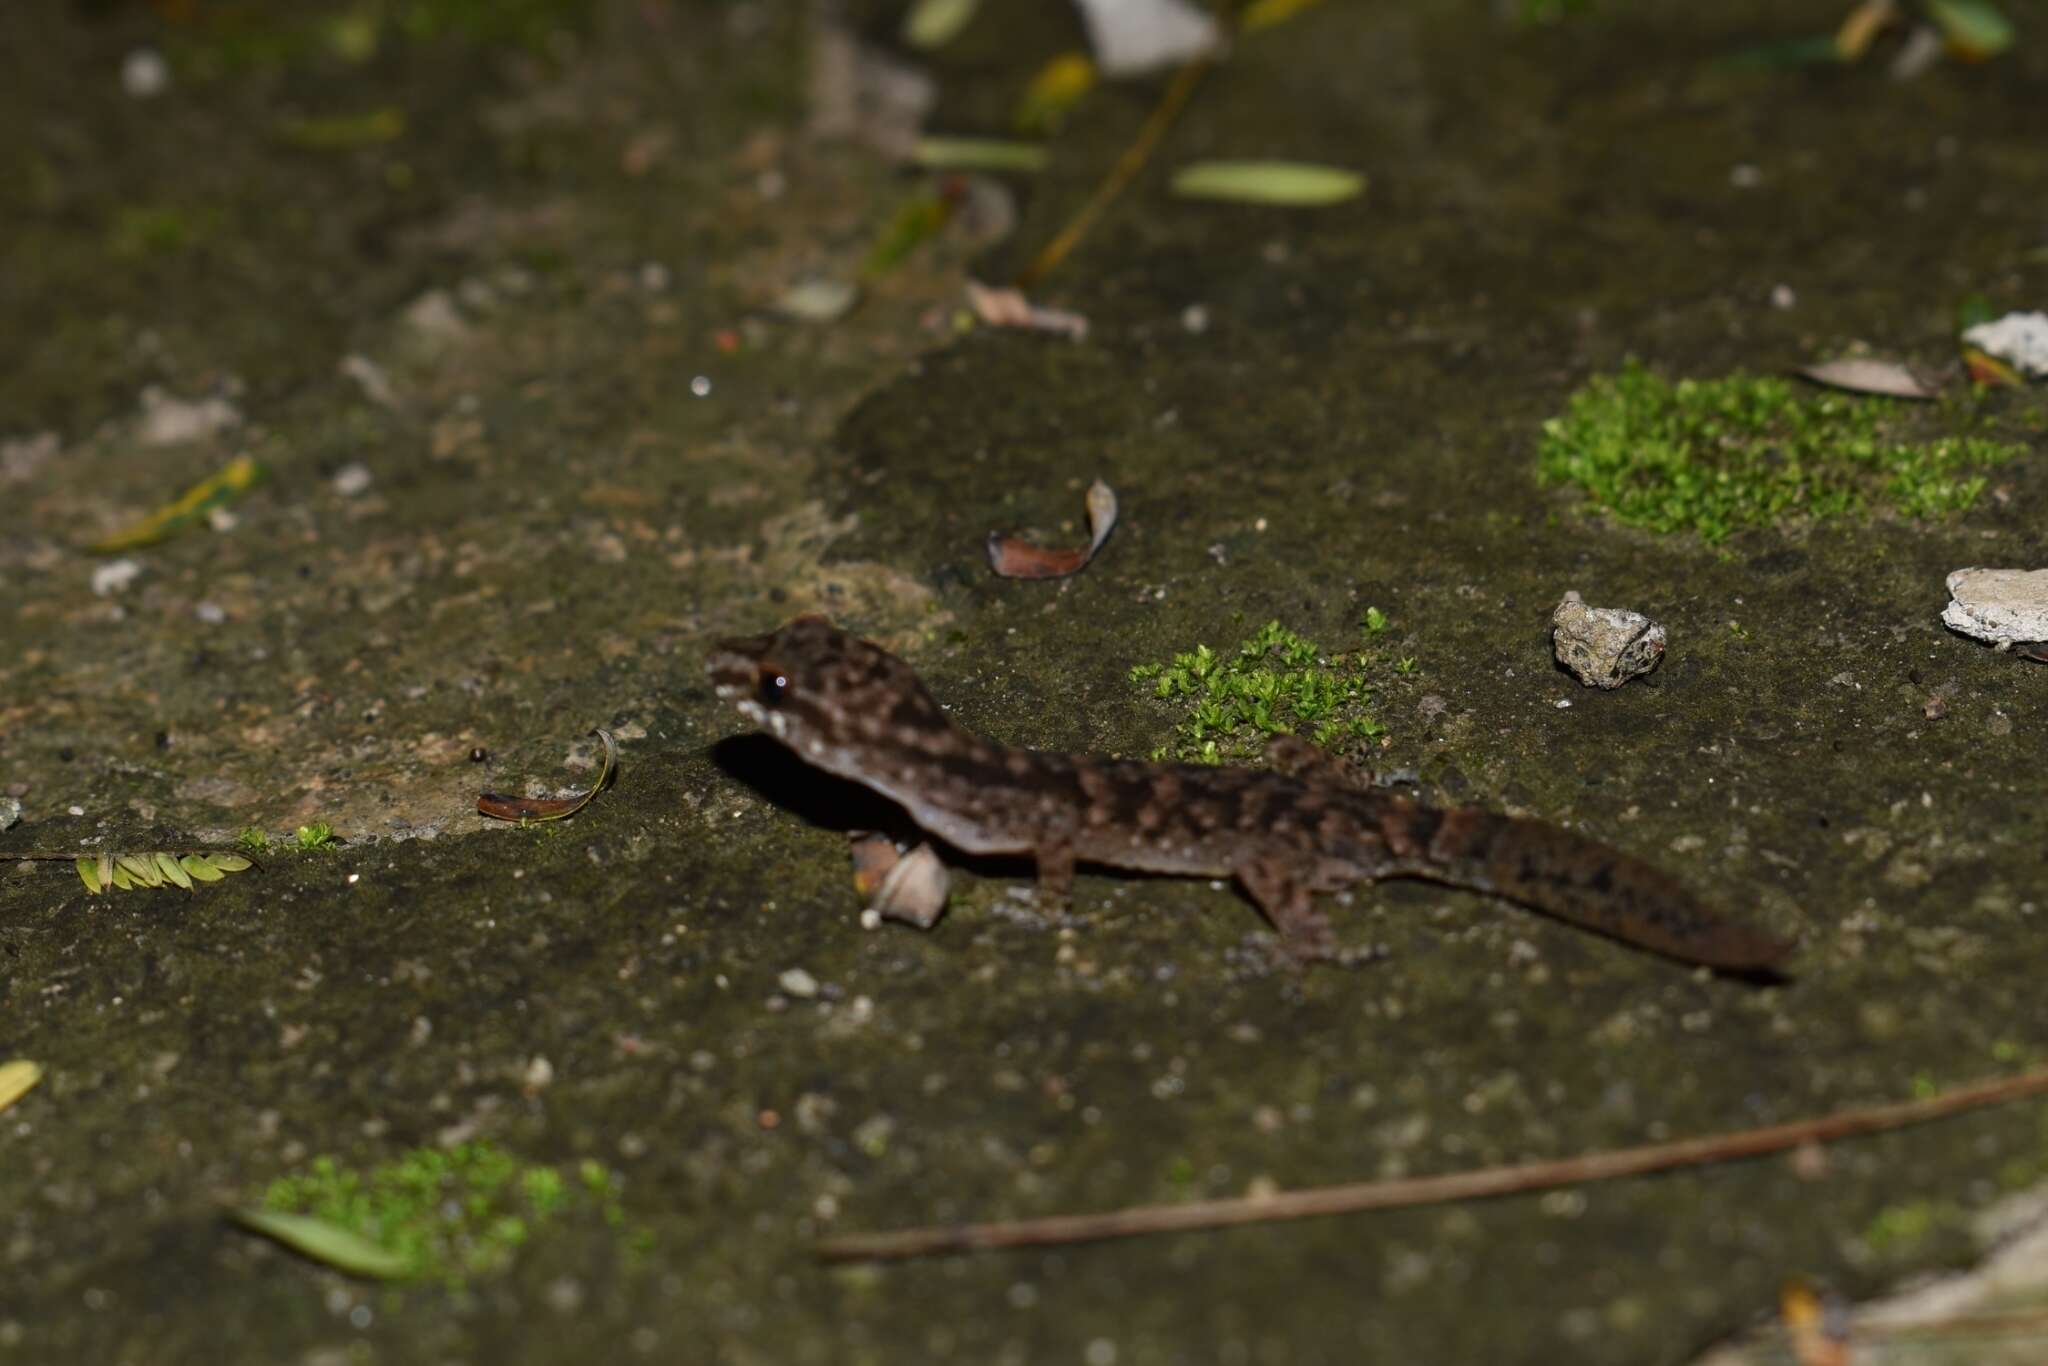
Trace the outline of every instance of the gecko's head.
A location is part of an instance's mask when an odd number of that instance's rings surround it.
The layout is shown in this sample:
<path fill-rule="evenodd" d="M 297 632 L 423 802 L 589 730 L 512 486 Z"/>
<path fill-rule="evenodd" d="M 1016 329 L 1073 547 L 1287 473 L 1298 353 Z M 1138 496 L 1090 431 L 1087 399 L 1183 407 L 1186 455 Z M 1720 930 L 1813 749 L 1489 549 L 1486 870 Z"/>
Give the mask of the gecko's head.
<path fill-rule="evenodd" d="M 711 653 L 707 667 L 716 693 L 809 762 L 853 777 L 878 753 L 896 747 L 923 749 L 952 726 L 907 665 L 881 648 L 836 628 L 823 616 L 807 615 L 793 620 L 772 634 L 722 641 Z"/>

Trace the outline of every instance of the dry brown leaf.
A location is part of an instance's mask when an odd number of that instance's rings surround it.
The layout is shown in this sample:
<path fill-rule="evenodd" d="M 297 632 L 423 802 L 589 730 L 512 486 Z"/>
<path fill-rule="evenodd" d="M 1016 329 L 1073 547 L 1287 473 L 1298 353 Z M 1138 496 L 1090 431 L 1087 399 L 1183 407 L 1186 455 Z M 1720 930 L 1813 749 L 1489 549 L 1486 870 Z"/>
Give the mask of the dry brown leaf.
<path fill-rule="evenodd" d="M 1077 572 L 1089 563 L 1113 530 L 1118 516 L 1118 503 L 1114 491 L 1098 478 L 1091 484 L 1086 496 L 1092 538 L 1086 547 L 1051 549 L 1041 547 L 1010 534 L 991 531 L 986 547 L 992 569 L 1000 577 L 1034 579 L 1063 577 Z"/>
<path fill-rule="evenodd" d="M 1012 288 L 990 288 L 970 279 L 965 286 L 970 306 L 983 324 L 991 326 L 1015 327 L 1066 335 L 1077 341 L 1085 339 L 1090 325 L 1085 317 L 1075 313 L 1033 305 L 1019 290 Z"/>

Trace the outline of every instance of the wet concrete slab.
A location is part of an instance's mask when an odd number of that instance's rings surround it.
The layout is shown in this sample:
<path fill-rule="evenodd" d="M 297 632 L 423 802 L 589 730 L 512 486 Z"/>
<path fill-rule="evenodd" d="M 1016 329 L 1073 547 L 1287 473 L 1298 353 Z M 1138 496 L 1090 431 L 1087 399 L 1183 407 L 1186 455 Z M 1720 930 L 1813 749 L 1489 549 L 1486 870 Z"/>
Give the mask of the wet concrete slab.
<path fill-rule="evenodd" d="M 0 785 L 23 807 L 0 852 L 153 848 L 270 835 L 262 867 L 204 888 L 89 895 L 62 864 L 0 868 L 0 1056 L 38 1059 L 49 1077 L 0 1122 L 0 1343 L 26 1360 L 197 1360 L 309 1361 L 554 1360 L 602 1340 L 647 1361 L 1676 1361 L 1768 1314 L 1792 1274 L 1862 1295 L 1978 1254 L 1972 1218 L 2048 1170 L 2048 1113 L 2027 1105 L 1810 1154 L 1490 1203 L 888 1268 L 821 1269 L 810 1243 L 833 1231 L 1119 1207 L 1566 1155 L 1890 1101 L 2040 1062 L 2043 671 L 1941 629 L 1944 575 L 1963 564 L 2042 564 L 2041 398 L 2002 396 L 1961 417 L 2029 447 L 1967 515 L 1747 530 L 1718 545 L 1618 528 L 1534 477 L 1538 433 L 1579 382 L 1634 355 L 1671 376 L 1777 369 L 1857 340 L 1940 361 L 1964 296 L 2039 306 L 2042 167 L 2028 125 L 2048 55 L 2038 44 L 1901 85 L 1867 69 L 1732 70 L 1717 57 L 1835 20 L 1828 7 L 1635 5 L 1552 28 L 1521 28 L 1477 4 L 1320 6 L 1248 40 L 1208 77 L 1150 167 L 1036 296 L 1090 318 L 1085 342 L 958 325 L 963 278 L 1004 279 L 1066 222 L 1142 125 L 1163 81 L 1102 89 L 1070 121 L 1000 244 L 954 230 L 909 255 L 834 323 L 788 321 L 771 304 L 807 276 L 850 278 L 920 181 L 867 149 L 807 137 L 810 19 L 792 7 L 619 5 L 508 30 L 383 31 L 374 50 L 121 8 L 0 18 L 0 123 L 26 129 L 0 210 L 22 227 L 0 259 Z M 1340 936 L 1389 954 L 1356 970 L 1268 971 L 1251 906 L 1206 883 L 1084 875 L 1069 924 L 1039 919 L 1012 868 L 971 868 L 938 928 L 861 927 L 842 834 L 888 815 L 754 739 L 704 682 L 709 642 L 817 609 L 905 654 L 960 721 L 1008 744 L 1147 755 L 1176 720 L 1128 671 L 1278 620 L 1339 643 L 1375 605 L 1413 670 L 1380 681 L 1384 767 L 1414 769 L 1437 796 L 1545 818 L 1631 850 L 1801 945 L 1793 981 L 1769 988 L 1699 976 L 1469 892 L 1390 884 L 1336 909 Z M 547 1164 L 595 1159 L 617 1174 L 632 1231 L 570 1221 L 467 1290 L 366 1286 L 228 1229 L 219 1213 L 324 1153 L 354 1164 L 475 1137 Z M 1014 91 L 1079 31 L 1030 7 L 996 5 L 931 65 L 946 131 L 1002 132 Z M 1584 690 L 1551 662 L 1549 615 L 1566 588 L 1646 612 L 1671 635 L 1660 671 L 1609 694 Z M 1285 156 L 1366 170 L 1363 199 L 1312 213 L 1173 200 L 1165 172 L 1202 156 Z M 1123 520 L 1084 574 L 1048 584 L 995 580 L 982 555 L 994 527 L 1077 543 L 1093 478 L 1116 485 Z M 246 451 L 270 477 L 210 525 L 110 558 L 86 549 Z M 594 725 L 624 742 L 618 785 L 571 823 L 520 829 L 478 819 L 478 790 L 571 789 L 594 775 Z M 169 54 L 174 84 L 150 102 L 120 92 L 122 58 L 145 44 Z M 399 109 L 402 132 L 328 148 L 291 129 Z M 147 387 L 198 412 L 180 439 L 152 444 Z M 289 847 L 316 820 L 342 837 L 332 853 Z"/>

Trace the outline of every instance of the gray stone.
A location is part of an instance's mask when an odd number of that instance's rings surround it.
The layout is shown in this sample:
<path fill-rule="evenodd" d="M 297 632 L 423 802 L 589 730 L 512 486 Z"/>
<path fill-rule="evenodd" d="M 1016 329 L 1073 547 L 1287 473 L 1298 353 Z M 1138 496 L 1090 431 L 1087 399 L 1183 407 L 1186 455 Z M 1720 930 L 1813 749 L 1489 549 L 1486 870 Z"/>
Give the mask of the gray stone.
<path fill-rule="evenodd" d="M 1557 660 L 1586 686 L 1614 690 L 1633 677 L 1653 670 L 1661 659 L 1667 645 L 1663 627 L 1639 613 L 1625 609 L 1588 607 L 1576 591 L 1568 591 L 1553 613 L 1553 647 Z"/>
<path fill-rule="evenodd" d="M 1954 631 L 2006 648 L 2017 643 L 2048 641 L 2048 569 L 2029 570 L 1974 567 L 1953 571 L 1945 580 L 1952 599 L 1942 613 L 1942 622 Z"/>

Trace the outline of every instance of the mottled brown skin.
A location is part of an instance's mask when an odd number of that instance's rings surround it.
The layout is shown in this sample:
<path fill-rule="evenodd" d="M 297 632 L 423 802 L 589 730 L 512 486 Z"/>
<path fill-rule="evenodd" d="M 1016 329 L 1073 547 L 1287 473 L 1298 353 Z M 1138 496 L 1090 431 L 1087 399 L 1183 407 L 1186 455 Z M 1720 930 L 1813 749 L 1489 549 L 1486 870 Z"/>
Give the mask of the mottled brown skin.
<path fill-rule="evenodd" d="M 969 853 L 1026 855 L 1035 860 L 1042 890 L 1059 900 L 1069 895 L 1076 863 L 1178 875 L 1234 878 L 1279 932 L 1287 952 L 1301 960 L 1337 956 L 1331 926 L 1311 896 L 1382 878 L 1417 878 L 1490 893 L 1683 962 L 1739 972 L 1769 970 L 1793 945 L 1715 914 L 1673 879 L 1639 860 L 1558 827 L 1470 808 L 1437 809 L 1369 786 L 1347 764 L 1294 737 L 1279 737 L 1269 749 L 1267 769 L 1139 762 L 1013 749 L 990 743 L 952 722 L 903 661 L 810 615 L 770 635 L 723 642 L 708 661 L 716 691 L 812 765 L 869 787 L 900 803 L 918 826 Z"/>

